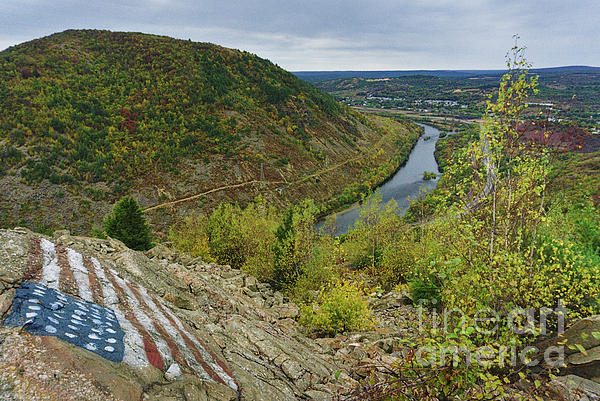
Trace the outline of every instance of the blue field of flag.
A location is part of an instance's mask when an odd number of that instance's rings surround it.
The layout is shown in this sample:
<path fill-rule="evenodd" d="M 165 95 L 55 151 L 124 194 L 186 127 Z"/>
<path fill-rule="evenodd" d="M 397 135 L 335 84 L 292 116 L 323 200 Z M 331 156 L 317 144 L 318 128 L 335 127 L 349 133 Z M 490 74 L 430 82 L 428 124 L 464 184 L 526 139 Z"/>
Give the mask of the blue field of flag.
<path fill-rule="evenodd" d="M 23 327 L 24 331 L 30 334 L 45 336 L 53 336 L 97 354 L 113 362 L 122 362 L 124 353 L 123 332 L 113 311 L 98 304 L 83 301 L 45 286 L 33 282 L 25 281 L 17 288 L 11 313 L 3 324 L 13 327 Z"/>

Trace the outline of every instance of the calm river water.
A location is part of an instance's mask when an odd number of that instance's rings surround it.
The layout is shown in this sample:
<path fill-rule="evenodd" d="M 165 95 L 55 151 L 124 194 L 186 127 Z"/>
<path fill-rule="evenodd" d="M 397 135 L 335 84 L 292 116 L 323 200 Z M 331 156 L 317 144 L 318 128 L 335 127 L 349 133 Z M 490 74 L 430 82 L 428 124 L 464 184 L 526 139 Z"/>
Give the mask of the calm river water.
<path fill-rule="evenodd" d="M 405 165 L 397 171 L 395 175 L 381 186 L 379 187 L 379 191 L 383 204 L 386 204 L 389 200 L 393 199 L 398 203 L 398 214 L 404 214 L 409 206 L 410 200 L 418 197 L 421 187 L 426 192 L 434 189 L 437 184 L 440 174 L 437 163 L 434 157 L 435 144 L 439 138 L 440 131 L 433 127 L 420 124 L 424 128 L 425 132 L 419 139 L 412 151 Z M 358 206 L 336 213 L 336 226 L 335 235 L 345 234 L 359 216 L 360 210 Z M 435 172 L 438 178 L 428 181 L 423 179 L 423 173 L 426 171 Z M 322 221 L 317 224 L 317 230 L 323 226 L 324 222 Z"/>

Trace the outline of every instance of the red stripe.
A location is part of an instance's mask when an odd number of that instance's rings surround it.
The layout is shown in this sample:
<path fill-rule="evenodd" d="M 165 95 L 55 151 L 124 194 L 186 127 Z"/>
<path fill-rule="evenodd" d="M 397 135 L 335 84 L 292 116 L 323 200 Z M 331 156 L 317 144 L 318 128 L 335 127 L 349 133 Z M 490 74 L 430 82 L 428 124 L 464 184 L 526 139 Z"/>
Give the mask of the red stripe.
<path fill-rule="evenodd" d="M 170 322 L 173 327 L 177 329 L 184 340 L 185 344 L 192 353 L 196 359 L 210 376 L 216 381 L 223 384 L 226 384 L 222 378 L 206 363 L 202 357 L 200 352 L 197 348 L 193 341 L 187 336 L 185 332 L 180 329 L 176 323 L 169 314 L 165 312 L 163 307 L 161 303 L 155 298 L 157 297 L 152 296 L 155 303 L 162 309 L 164 314 Z M 213 355 L 213 359 L 218 363 L 217 359 Z M 232 378 L 234 377 L 226 371 Z"/>
<path fill-rule="evenodd" d="M 221 361 L 213 351 L 209 348 L 206 345 L 200 338 L 196 337 L 196 339 L 204 349 L 205 351 L 209 353 L 213 359 L 223 370 L 236 384 L 237 386 L 237 383 L 234 378 L 232 373 L 229 369 L 225 364 L 225 363 Z M 189 328 L 188 326 L 188 330 L 189 332 Z M 184 324 L 183 321 L 182 324 Z"/>
<path fill-rule="evenodd" d="M 43 253 L 41 247 L 41 241 L 39 237 L 37 237 L 32 239 L 29 252 L 30 254 L 26 271 L 25 270 L 24 279 L 25 281 L 29 281 L 40 282 L 42 278 L 43 257 Z"/>
<path fill-rule="evenodd" d="M 89 282 L 93 297 L 94 301 L 99 304 L 105 306 L 103 295 L 100 284 L 96 275 L 95 268 L 94 264 L 89 257 L 85 256 L 83 258 L 83 263 L 88 272 Z"/>
<path fill-rule="evenodd" d="M 59 284 L 59 288 L 62 292 L 77 296 L 79 296 L 79 287 L 77 284 L 70 265 L 67 254 L 67 250 L 63 246 L 57 245 L 56 248 L 58 263 L 61 269 L 60 274 Z"/>
<path fill-rule="evenodd" d="M 159 334 L 165 341 L 169 347 L 172 355 L 176 362 L 180 365 L 182 369 L 188 368 L 190 371 L 194 371 L 188 366 L 187 362 L 179 349 L 177 345 L 172 339 L 170 335 L 166 332 L 160 323 L 153 319 L 154 325 Z M 135 286 L 125 281 L 125 284 L 129 287 L 148 316 L 152 317 L 153 313 L 150 309 L 148 305 L 143 300 Z"/>
<path fill-rule="evenodd" d="M 138 328 L 142 334 L 143 341 L 144 347 L 146 354 L 146 356 L 150 364 L 160 370 L 163 370 L 165 365 L 161 355 L 156 346 L 153 339 L 149 335 L 143 328 Z"/>
<path fill-rule="evenodd" d="M 133 313 L 123 289 L 118 284 L 110 272 L 105 271 L 107 277 L 112 284 L 123 306 L 123 312 L 125 316 L 137 330 L 138 330 L 142 337 L 147 358 L 151 365 L 163 371 L 165 363 L 157 348 L 154 340 L 139 322 Z"/>
<path fill-rule="evenodd" d="M 196 339 L 201 345 L 209 354 L 213 359 L 223 370 L 236 384 L 238 384 L 235 380 L 233 374 L 226 365 L 226 364 L 219 359 L 215 353 L 211 351 L 201 339 L 195 336 Z M 155 303 L 157 303 L 160 307 L 164 309 L 163 305 L 154 297 Z M 191 332 L 189 326 L 186 328 L 188 332 Z M 194 343 L 192 348 L 197 349 L 196 345 Z M 185 328 L 186 324 L 182 321 L 181 323 Z M 174 326 L 179 328 L 176 325 Z"/>

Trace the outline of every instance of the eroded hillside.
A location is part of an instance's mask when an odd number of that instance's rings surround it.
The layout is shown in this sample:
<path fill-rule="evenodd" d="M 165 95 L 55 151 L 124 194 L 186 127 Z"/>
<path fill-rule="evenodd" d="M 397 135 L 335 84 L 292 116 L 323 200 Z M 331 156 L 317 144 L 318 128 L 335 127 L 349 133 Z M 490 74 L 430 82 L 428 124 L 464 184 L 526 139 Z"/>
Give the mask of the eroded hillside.
<path fill-rule="evenodd" d="M 354 112 L 318 90 L 268 61 L 251 54 L 206 43 L 198 43 L 153 35 L 90 30 L 80 31 L 71 30 L 9 48 L 0 54 L 0 196 L 0 221 L 3 226 L 24 225 L 41 230 L 68 227 L 80 232 L 87 232 L 98 223 L 113 202 L 127 192 L 133 192 L 145 208 L 191 196 L 194 202 L 179 202 L 151 215 L 159 231 L 173 222 L 177 215 L 222 201 L 249 201 L 259 194 L 280 206 L 307 196 L 323 201 L 339 195 L 350 184 L 361 184 L 363 188 L 350 188 L 354 194 L 384 178 L 399 165 L 405 152 L 398 144 L 410 143 L 415 139 L 408 124 L 371 118 Z M 209 192 L 206 197 L 192 196 Z"/>

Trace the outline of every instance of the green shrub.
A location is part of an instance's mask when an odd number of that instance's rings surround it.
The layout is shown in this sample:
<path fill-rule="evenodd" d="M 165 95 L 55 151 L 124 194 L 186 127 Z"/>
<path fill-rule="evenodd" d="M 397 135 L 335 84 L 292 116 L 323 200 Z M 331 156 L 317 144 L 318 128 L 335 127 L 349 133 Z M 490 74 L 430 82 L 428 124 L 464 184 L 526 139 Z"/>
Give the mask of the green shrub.
<path fill-rule="evenodd" d="M 356 284 L 350 283 L 339 283 L 339 282 L 324 289 L 319 297 L 318 302 L 304 305 L 301 308 L 301 312 L 300 323 L 312 330 L 320 334 L 330 335 L 341 332 L 368 329 L 373 323 L 371 313 L 368 306 L 368 301 L 364 296 Z"/>
<path fill-rule="evenodd" d="M 179 251 L 184 252 L 193 257 L 200 257 L 207 262 L 213 262 L 214 260 L 210 253 L 210 248 L 208 242 L 208 237 L 204 229 L 204 224 L 206 223 L 206 219 L 201 217 L 196 218 L 192 217 L 188 217 L 183 224 L 176 227 L 171 227 L 168 234 L 168 240 L 172 242 L 174 247 Z"/>
<path fill-rule="evenodd" d="M 282 289 L 287 286 L 293 286 L 301 273 L 301 268 L 300 261 L 295 258 L 294 253 L 294 238 L 295 232 L 293 224 L 293 218 L 294 212 L 293 208 L 289 208 L 285 213 L 282 222 L 275 232 L 276 241 L 273 247 L 274 257 L 274 287 L 277 289 Z"/>
<path fill-rule="evenodd" d="M 290 294 L 297 303 L 303 303 L 315 301 L 315 295 L 324 288 L 330 285 L 339 277 L 339 269 L 335 266 L 336 260 L 336 243 L 329 237 L 323 236 L 319 236 L 315 238 L 314 246 L 311 253 L 311 257 L 308 261 L 306 266 L 297 280 Z"/>
<path fill-rule="evenodd" d="M 437 278 L 431 275 L 419 278 L 409 282 L 409 292 L 415 303 L 419 303 L 421 301 L 427 301 L 424 305 L 439 305 L 441 298 L 441 284 Z"/>
<path fill-rule="evenodd" d="M 525 298 L 523 302 L 528 305 L 553 307 L 561 300 L 569 311 L 570 318 L 582 317 L 600 312 L 600 265 L 597 260 L 587 257 L 586 250 L 575 244 L 558 239 L 541 236 L 538 240 L 537 248 L 534 253 L 534 268 L 527 274 L 528 290 L 529 299 Z"/>
<path fill-rule="evenodd" d="M 239 207 L 233 206 L 229 204 L 221 204 L 211 215 L 208 219 L 205 225 L 205 232 L 207 236 L 211 254 L 219 263 L 228 264 L 235 268 L 241 268 L 245 262 L 246 256 L 244 250 L 242 233 L 239 216 Z"/>
<path fill-rule="evenodd" d="M 576 241 L 580 244 L 588 251 L 593 254 L 600 256 L 600 220 L 598 211 L 591 205 L 586 205 L 576 217 L 574 222 Z"/>
<path fill-rule="evenodd" d="M 131 196 L 127 196 L 119 201 L 114 207 L 112 215 L 105 216 L 104 225 L 104 229 L 107 235 L 120 240 L 128 247 L 135 250 L 147 250 L 152 247 L 152 243 L 150 235 L 150 228 L 143 215 L 143 211 Z"/>
<path fill-rule="evenodd" d="M 107 239 L 107 237 L 103 229 L 99 227 L 93 225 L 92 230 L 93 237 L 101 239 Z"/>
<path fill-rule="evenodd" d="M 275 237 L 274 233 L 277 222 L 277 213 L 273 207 L 267 207 L 265 203 L 259 198 L 254 203 L 250 203 L 241 213 L 240 217 L 240 221 L 242 232 L 244 252 L 246 256 L 244 265 L 242 267 L 246 272 L 256 277 L 260 280 L 272 283 L 273 279 L 273 245 L 275 242 Z"/>
<path fill-rule="evenodd" d="M 406 241 L 407 237 L 401 238 L 395 242 L 387 245 L 383 250 L 380 264 L 376 272 L 379 284 L 386 290 L 390 290 L 398 284 L 407 282 L 407 275 L 411 270 L 415 264 L 414 255 L 414 246 Z"/>
<path fill-rule="evenodd" d="M 275 236 L 276 240 L 273 246 L 274 261 L 273 280 L 273 284 L 276 289 L 292 290 L 298 280 L 309 268 L 315 256 L 315 250 L 319 237 L 314 228 L 315 220 L 317 209 L 312 201 L 306 201 L 300 205 L 290 208 L 285 212 L 282 222 L 275 232 Z"/>
<path fill-rule="evenodd" d="M 172 241 L 175 248 L 192 256 L 201 258 L 206 261 L 215 261 L 243 269 L 260 280 L 269 282 L 273 282 L 273 255 L 272 248 L 275 241 L 274 231 L 277 224 L 277 217 L 274 209 L 266 206 L 260 197 L 256 202 L 250 204 L 244 209 L 236 205 L 224 204 L 220 205 L 209 217 L 201 216 L 187 218 L 183 223 L 171 228 L 168 237 Z"/>
<path fill-rule="evenodd" d="M 423 180 L 431 180 L 437 178 L 437 175 L 435 173 L 427 171 L 426 170 L 423 174 Z"/>
<path fill-rule="evenodd" d="M 379 264 L 381 256 L 382 250 L 380 247 L 377 247 L 373 250 L 367 250 L 366 252 L 358 254 L 355 259 L 351 262 L 354 269 L 361 270 L 370 267 L 377 268 Z"/>

